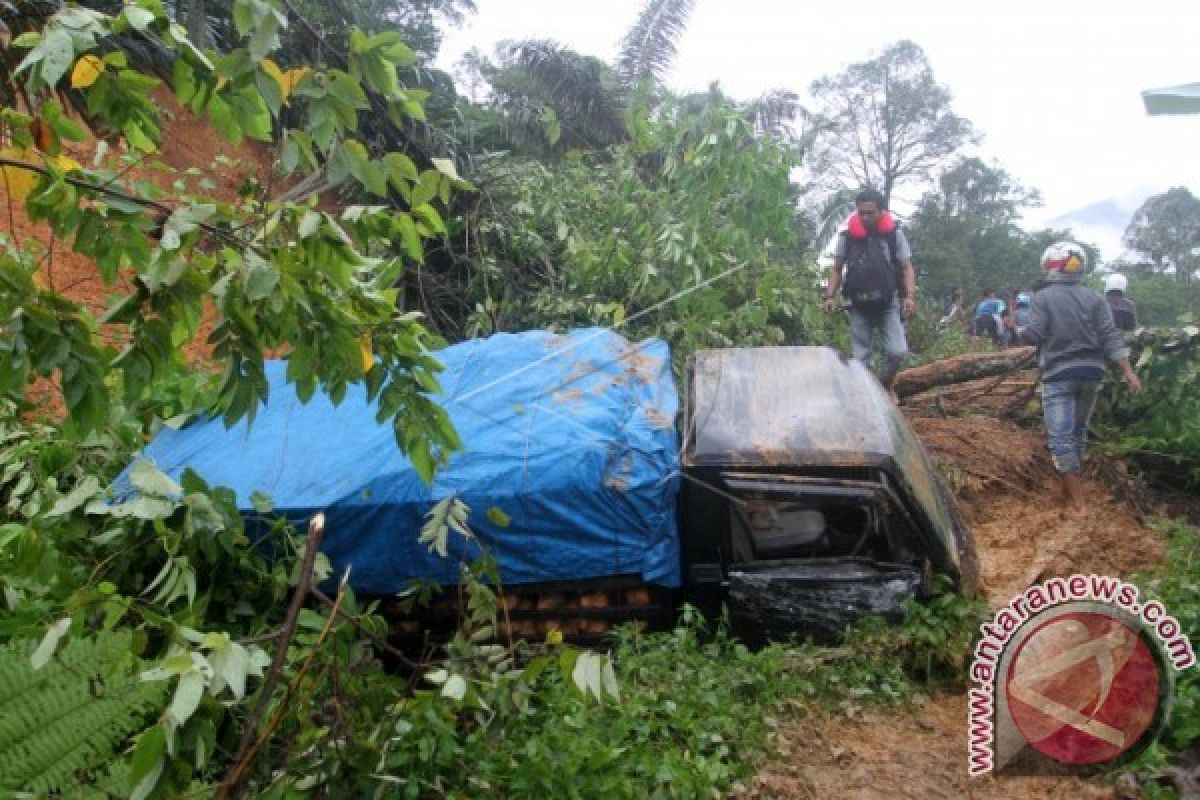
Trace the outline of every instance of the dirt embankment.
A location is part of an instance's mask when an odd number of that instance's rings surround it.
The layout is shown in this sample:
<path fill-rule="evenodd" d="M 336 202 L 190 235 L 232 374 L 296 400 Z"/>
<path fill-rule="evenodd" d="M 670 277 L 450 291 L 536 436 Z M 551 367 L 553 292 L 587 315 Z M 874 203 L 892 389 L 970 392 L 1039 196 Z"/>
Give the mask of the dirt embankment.
<path fill-rule="evenodd" d="M 220 138 L 207 121 L 180 107 L 167 90 L 159 89 L 154 95 L 163 112 L 162 123 L 163 132 L 161 152 L 145 157 L 131 165 L 120 163 L 112 146 L 108 148 L 107 165 L 120 173 L 120 183 L 145 181 L 163 193 L 158 199 L 170 206 L 180 194 L 175 182 L 182 181 L 187 191 L 206 195 L 224 202 L 236 201 L 239 190 L 249 177 L 267 183 L 273 156 L 266 147 L 246 141 L 234 146 Z M 10 235 L 17 244 L 33 243 L 46 254 L 42 266 L 42 279 L 45 287 L 61 292 L 95 312 L 102 311 L 109 294 L 128 288 L 127 277 L 119 276 L 116 286 L 105 286 L 93 260 L 73 252 L 70 241 L 57 241 L 45 224 L 30 222 L 20 203 L 11 203 L 5 184 L 0 180 L 0 231 Z M 82 143 L 65 142 L 66 153 L 81 164 L 92 165 L 97 151 L 98 139 L 90 138 Z"/>
<path fill-rule="evenodd" d="M 992 606 L 1002 605 L 1031 582 L 1052 576 L 1092 572 L 1127 577 L 1162 562 L 1163 546 L 1158 534 L 1143 525 L 1129 504 L 1096 478 L 1089 479 L 1087 492 L 1092 514 L 1082 522 L 1067 519 L 1043 439 L 1038 433 L 998 419 L 977 416 L 949 418 L 913 416 L 912 423 L 954 489 L 977 542 L 985 592 Z M 964 694 L 940 693 L 899 709 L 822 713 L 813 711 L 780 732 L 774 744 L 779 754 L 756 778 L 750 793 L 765 798 L 874 800 L 878 798 L 977 798 L 981 800 L 1094 800 L 1113 797 L 1112 789 L 1101 781 L 1059 776 L 968 778 L 966 757 L 967 703 Z"/>
<path fill-rule="evenodd" d="M 186 192 L 211 197 L 223 202 L 235 202 L 246 179 L 254 178 L 266 186 L 270 178 L 273 156 L 267 147 L 246 141 L 234 146 L 223 140 L 205 120 L 180 107 L 169 92 L 161 88 L 154 95 L 163 111 L 163 135 L 161 152 L 127 165 L 119 161 L 110 146 L 107 158 L 109 167 L 120 173 L 120 182 L 144 182 L 162 193 L 157 199 L 173 207 L 181 194 L 178 181 Z M 96 316 L 102 314 L 112 296 L 132 292 L 129 273 L 119 274 L 114 284 L 105 284 L 93 260 L 72 251 L 72 242 L 55 239 L 47 225 L 29 220 L 20 203 L 11 202 L 5 182 L 0 180 L 0 230 L 21 246 L 31 246 L 42 255 L 38 279 L 41 286 L 64 294 Z M 51 384 L 41 380 L 31 387 L 30 395 L 41 409 L 53 416 L 62 412 L 61 396 Z M 98 139 L 90 138 L 84 142 L 64 144 L 67 154 L 81 164 L 92 165 L 97 152 Z M 186 357 L 194 360 L 208 357 L 211 351 L 202 334 L 185 348 Z M 101 330 L 101 337 L 118 348 L 122 345 L 121 332 Z M 205 313 L 204 329 L 210 328 L 214 315 L 210 307 Z"/>

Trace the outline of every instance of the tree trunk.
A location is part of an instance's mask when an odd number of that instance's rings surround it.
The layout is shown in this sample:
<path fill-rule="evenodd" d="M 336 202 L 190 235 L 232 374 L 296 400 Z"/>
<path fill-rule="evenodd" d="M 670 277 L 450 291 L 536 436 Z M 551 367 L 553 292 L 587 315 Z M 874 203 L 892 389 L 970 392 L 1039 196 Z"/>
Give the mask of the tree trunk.
<path fill-rule="evenodd" d="M 935 387 L 965 382 L 1031 367 L 1036 350 L 1032 347 L 1021 347 L 997 352 L 971 353 L 934 362 L 899 372 L 894 387 L 899 397 L 908 397 Z"/>

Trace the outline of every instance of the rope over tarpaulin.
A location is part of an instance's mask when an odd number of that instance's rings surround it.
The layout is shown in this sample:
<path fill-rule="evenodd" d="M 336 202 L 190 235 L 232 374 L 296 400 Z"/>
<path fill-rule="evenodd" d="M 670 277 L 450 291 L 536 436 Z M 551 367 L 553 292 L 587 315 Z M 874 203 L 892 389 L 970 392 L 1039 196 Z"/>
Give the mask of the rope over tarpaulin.
<path fill-rule="evenodd" d="M 303 404 L 285 378 L 285 361 L 266 364 L 270 400 L 251 424 L 243 420 L 227 430 L 220 419 L 205 419 L 181 430 L 163 429 L 142 454 L 175 479 L 189 466 L 211 485 L 232 488 L 243 513 L 253 515 L 252 493 L 269 495 L 276 511 L 300 526 L 316 510 L 327 513 L 327 531 L 322 546 L 337 576 L 351 566 L 350 584 L 361 593 L 393 593 L 417 578 L 456 584 L 460 557 L 474 558 L 478 549 L 452 537 L 451 558 L 441 558 L 416 541 L 426 515 L 435 502 L 455 495 L 471 508 L 470 527 L 497 561 L 503 580 L 513 584 L 634 574 L 649 582 L 670 586 L 680 585 L 679 544 L 675 516 L 678 483 L 677 397 L 667 344 L 655 339 L 632 345 L 615 332 L 592 328 L 561 335 L 540 331 L 498 335 L 450 346 L 437 354 L 447 369 L 438 376 L 445 393 L 436 399 L 448 412 L 464 444 L 427 486 L 397 447 L 390 423 L 380 424 L 362 386 L 353 386 L 337 407 L 321 392 Z"/>

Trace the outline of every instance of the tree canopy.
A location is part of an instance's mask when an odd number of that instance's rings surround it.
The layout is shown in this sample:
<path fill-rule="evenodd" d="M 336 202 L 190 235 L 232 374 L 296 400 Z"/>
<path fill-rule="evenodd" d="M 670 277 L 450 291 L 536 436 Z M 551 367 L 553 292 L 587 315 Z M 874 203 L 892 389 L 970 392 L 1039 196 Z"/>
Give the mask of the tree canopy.
<path fill-rule="evenodd" d="M 1200 201 L 1186 187 L 1175 187 L 1163 193 L 1148 198 L 1135 213 L 1125 232 L 1125 242 L 1128 247 L 1145 255 L 1157 271 L 1172 271 L 1179 282 L 1186 285 L 1192 282 L 1200 265 Z"/>
<path fill-rule="evenodd" d="M 876 187 L 889 203 L 898 185 L 926 182 L 965 145 L 976 139 L 972 124 L 952 111 L 950 90 L 937 82 L 922 49 L 910 40 L 895 43 L 873 59 L 853 64 L 839 74 L 816 80 L 809 89 L 817 104 L 809 119 L 814 148 L 811 171 L 819 182 L 832 188 Z"/>

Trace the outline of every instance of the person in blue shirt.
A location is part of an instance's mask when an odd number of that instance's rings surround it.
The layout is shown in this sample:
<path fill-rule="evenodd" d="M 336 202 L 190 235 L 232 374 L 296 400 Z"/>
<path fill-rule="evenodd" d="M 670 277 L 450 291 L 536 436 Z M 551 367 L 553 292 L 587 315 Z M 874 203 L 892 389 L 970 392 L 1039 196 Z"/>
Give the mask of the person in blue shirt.
<path fill-rule="evenodd" d="M 972 329 L 974 336 L 989 336 L 995 342 L 999 344 L 1002 334 L 1001 316 L 1006 308 L 1006 304 L 997 295 L 996 291 L 991 288 L 985 288 L 983 299 L 976 305 Z"/>
<path fill-rule="evenodd" d="M 1019 292 L 1016 296 L 1015 304 L 1014 319 L 1015 324 L 1019 327 L 1025 327 L 1031 322 L 1031 313 L 1032 295 L 1027 292 Z"/>

